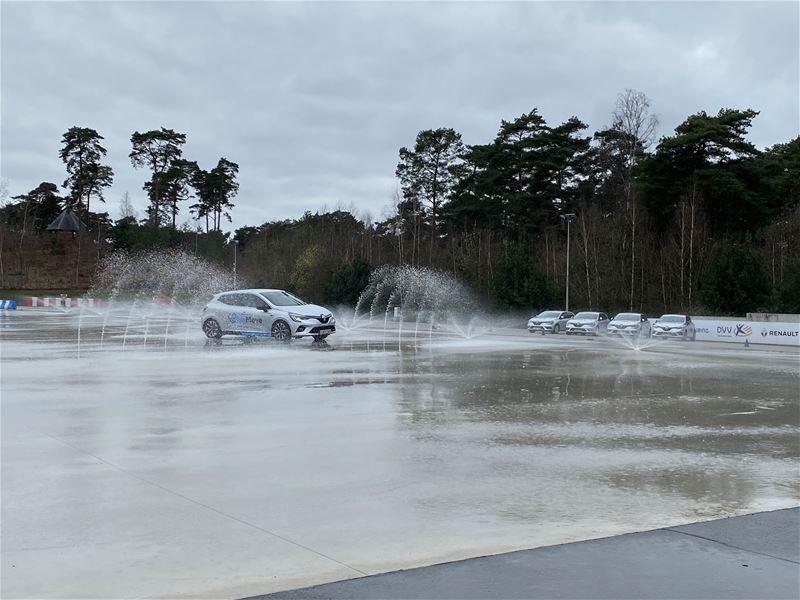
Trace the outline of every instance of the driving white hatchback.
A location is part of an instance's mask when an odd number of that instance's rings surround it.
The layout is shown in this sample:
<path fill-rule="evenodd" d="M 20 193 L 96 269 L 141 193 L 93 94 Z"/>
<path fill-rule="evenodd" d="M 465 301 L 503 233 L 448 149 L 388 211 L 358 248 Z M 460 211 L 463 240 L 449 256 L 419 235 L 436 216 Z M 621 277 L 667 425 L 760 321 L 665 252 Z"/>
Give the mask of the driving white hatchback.
<path fill-rule="evenodd" d="M 208 338 L 218 339 L 225 335 L 273 338 L 282 342 L 287 342 L 294 338 L 310 337 L 317 341 L 323 340 L 336 331 L 334 317 L 330 310 L 307 302 L 283 290 L 275 289 L 247 289 L 229 291 L 216 294 L 204 308 L 201 320 L 202 330 Z"/>

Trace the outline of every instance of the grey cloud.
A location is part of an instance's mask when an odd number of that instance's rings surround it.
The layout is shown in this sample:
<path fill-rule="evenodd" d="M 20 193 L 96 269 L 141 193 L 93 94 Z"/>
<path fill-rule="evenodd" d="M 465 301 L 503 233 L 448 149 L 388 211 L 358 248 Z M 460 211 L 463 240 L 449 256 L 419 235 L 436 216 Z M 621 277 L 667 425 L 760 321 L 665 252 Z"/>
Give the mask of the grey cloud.
<path fill-rule="evenodd" d="M 412 144 L 419 129 L 446 126 L 459 130 L 468 144 L 491 141 L 502 119 L 512 119 L 536 106 L 552 124 L 576 115 L 589 124 L 588 134 L 608 123 L 616 94 L 628 86 L 648 93 L 666 134 L 692 112 L 730 107 L 761 109 L 750 136 L 760 147 L 786 141 L 798 134 L 798 7 L 797 3 L 581 2 L 555 3 L 261 3 L 257 2 L 83 3 L 2 3 L 2 172 L 16 195 L 45 180 L 64 181 L 63 167 L 57 156 L 60 137 L 71 125 L 91 126 L 104 135 L 117 182 L 107 195 L 113 215 L 122 192 L 129 190 L 141 212 L 146 202 L 141 187 L 147 172 L 133 170 L 128 160 L 130 133 L 164 126 L 188 133 L 185 155 L 210 169 L 222 155 L 240 164 L 240 195 L 235 201 L 234 226 L 300 216 L 303 211 L 351 204 L 379 216 L 392 199 L 398 148 Z"/>

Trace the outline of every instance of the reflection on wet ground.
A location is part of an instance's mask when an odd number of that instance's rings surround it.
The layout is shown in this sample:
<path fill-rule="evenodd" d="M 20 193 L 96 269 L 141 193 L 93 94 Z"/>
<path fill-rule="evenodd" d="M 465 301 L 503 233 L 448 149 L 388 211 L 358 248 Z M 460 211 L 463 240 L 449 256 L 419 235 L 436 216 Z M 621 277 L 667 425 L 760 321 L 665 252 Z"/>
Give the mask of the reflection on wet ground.
<path fill-rule="evenodd" d="M 611 340 L 536 336 L 490 323 L 473 337 L 401 323 L 344 323 L 326 344 L 203 339 L 196 316 L 175 311 L 165 314 L 66 314 L 20 311 L 0 317 L 2 420 L 3 597 L 165 595 L 242 596 L 416 565 L 800 504 L 800 379 L 797 349 L 754 349 L 704 343 L 662 342 L 637 351 Z M 81 576 L 81 564 L 110 575 Z"/>

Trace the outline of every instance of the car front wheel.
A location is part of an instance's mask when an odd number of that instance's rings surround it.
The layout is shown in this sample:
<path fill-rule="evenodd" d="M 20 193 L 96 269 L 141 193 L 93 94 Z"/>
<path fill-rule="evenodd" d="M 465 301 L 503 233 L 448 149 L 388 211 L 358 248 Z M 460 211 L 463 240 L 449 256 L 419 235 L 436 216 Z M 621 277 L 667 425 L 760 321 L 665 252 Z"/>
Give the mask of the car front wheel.
<path fill-rule="evenodd" d="M 204 334 L 210 339 L 218 339 L 222 337 L 222 332 L 221 328 L 219 324 L 215 319 L 209 318 L 204 321 L 202 327 Z"/>
<path fill-rule="evenodd" d="M 280 342 L 287 342 L 291 340 L 292 335 L 290 326 L 284 321 L 280 320 L 275 322 L 272 326 L 271 330 L 271 334 L 273 338 Z"/>

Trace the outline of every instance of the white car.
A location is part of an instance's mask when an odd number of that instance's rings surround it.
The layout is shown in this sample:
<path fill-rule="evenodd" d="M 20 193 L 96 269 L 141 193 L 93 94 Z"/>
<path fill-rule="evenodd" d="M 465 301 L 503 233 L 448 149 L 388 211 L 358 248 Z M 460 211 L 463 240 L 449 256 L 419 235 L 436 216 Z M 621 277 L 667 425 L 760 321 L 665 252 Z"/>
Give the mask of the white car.
<path fill-rule="evenodd" d="M 585 311 L 578 313 L 571 319 L 567 322 L 565 333 L 568 335 L 592 335 L 596 336 L 606 331 L 609 320 L 606 314 L 601 312 Z"/>
<path fill-rule="evenodd" d="M 287 342 L 293 338 L 310 337 L 317 341 L 321 341 L 331 334 L 335 333 L 335 319 L 331 312 L 326 308 L 308 303 L 283 290 L 273 289 L 247 289 L 229 291 L 216 294 L 203 310 L 201 321 L 203 331 L 208 338 L 218 339 L 225 335 L 233 335 L 253 337 L 270 337 L 280 341 Z"/>
<path fill-rule="evenodd" d="M 651 337 L 679 338 L 683 340 L 689 340 L 694 341 L 696 337 L 696 328 L 690 317 L 686 315 L 670 314 L 664 314 L 653 324 Z"/>
<path fill-rule="evenodd" d="M 567 321 L 575 315 L 568 311 L 551 310 L 542 312 L 530 319 L 527 324 L 528 331 L 532 333 L 541 332 L 556 334 L 565 330 Z"/>
<path fill-rule="evenodd" d="M 648 319 L 642 313 L 618 313 L 609 323 L 607 329 L 608 335 L 627 335 L 641 337 L 649 337 L 651 329 Z"/>

